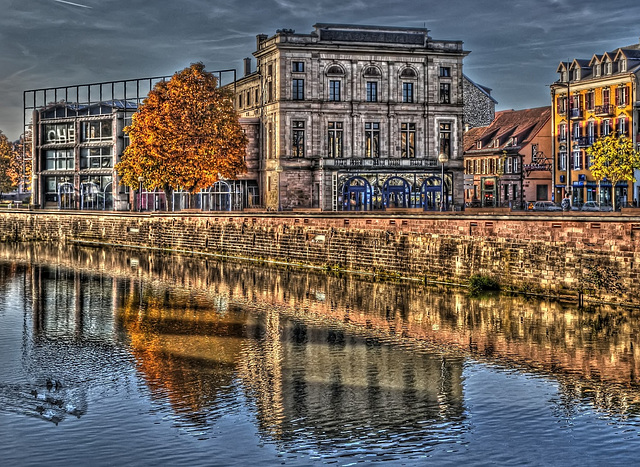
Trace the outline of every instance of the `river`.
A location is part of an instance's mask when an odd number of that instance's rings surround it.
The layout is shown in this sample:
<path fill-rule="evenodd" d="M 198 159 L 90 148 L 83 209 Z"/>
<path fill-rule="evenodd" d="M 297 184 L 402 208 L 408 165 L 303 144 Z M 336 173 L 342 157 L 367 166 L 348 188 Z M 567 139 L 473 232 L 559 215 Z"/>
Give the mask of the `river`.
<path fill-rule="evenodd" d="M 37 244 L 0 245 L 0 460 L 3 466 L 136 465 L 305 465 L 314 464 L 461 465 L 634 465 L 640 448 L 639 310 L 608 307 L 579 309 L 576 305 L 502 294 L 472 297 L 462 289 L 373 281 L 369 278 L 248 263 L 226 262 L 211 258 L 168 256 L 142 250 L 117 250 Z"/>

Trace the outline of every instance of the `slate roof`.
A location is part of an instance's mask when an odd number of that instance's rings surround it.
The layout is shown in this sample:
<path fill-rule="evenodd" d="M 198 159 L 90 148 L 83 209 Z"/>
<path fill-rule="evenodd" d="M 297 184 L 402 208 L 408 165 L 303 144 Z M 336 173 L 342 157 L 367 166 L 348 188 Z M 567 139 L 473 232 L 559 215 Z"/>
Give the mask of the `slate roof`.
<path fill-rule="evenodd" d="M 489 126 L 473 128 L 465 133 L 463 142 L 465 154 L 471 155 L 475 153 L 502 151 L 507 148 L 520 147 L 527 144 L 532 138 L 536 136 L 551 117 L 551 106 L 544 106 L 535 108 L 519 110 L 505 110 L 496 112 L 494 120 Z M 517 143 L 513 145 L 509 144 L 512 137 L 517 139 Z M 482 149 L 476 149 L 478 141 L 482 141 Z M 493 140 L 499 139 L 498 147 L 493 146 Z"/>

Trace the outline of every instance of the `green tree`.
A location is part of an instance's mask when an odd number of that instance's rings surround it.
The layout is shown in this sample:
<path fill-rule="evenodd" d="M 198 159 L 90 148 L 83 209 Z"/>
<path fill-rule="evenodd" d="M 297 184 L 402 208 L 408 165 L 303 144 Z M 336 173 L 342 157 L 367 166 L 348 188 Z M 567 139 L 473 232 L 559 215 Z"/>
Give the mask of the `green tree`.
<path fill-rule="evenodd" d="M 3 194 L 12 190 L 16 187 L 12 178 L 12 174 L 14 154 L 13 145 L 9 142 L 7 137 L 0 131 L 0 200 Z"/>
<path fill-rule="evenodd" d="M 640 169 L 640 152 L 634 149 L 632 140 L 624 136 L 618 136 L 614 133 L 599 139 L 585 151 L 591 158 L 591 163 L 590 170 L 594 177 L 599 183 L 606 178 L 611 182 L 612 188 L 612 193 L 613 209 L 616 210 L 615 188 L 616 184 L 622 181 L 635 182 L 634 170 Z"/>
<path fill-rule="evenodd" d="M 247 139 L 239 124 L 238 116 L 233 107 L 231 92 L 218 87 L 216 76 L 205 71 L 203 63 L 196 63 L 173 75 L 168 82 L 159 82 L 149 94 L 125 131 L 130 136 L 130 143 L 116 167 L 123 184 L 136 188 L 141 177 L 146 189 L 162 189 L 166 193 L 168 209 L 171 209 L 171 196 L 174 190 L 182 189 L 192 193 L 211 186 L 220 179 L 233 179 L 246 171 L 245 154 Z"/>

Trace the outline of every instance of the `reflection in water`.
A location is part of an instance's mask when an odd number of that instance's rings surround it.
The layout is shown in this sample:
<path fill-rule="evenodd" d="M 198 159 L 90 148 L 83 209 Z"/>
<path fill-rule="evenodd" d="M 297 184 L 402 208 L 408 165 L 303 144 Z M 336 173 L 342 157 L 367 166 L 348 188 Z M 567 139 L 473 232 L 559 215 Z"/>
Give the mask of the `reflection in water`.
<path fill-rule="evenodd" d="M 377 459 L 418 456 L 443 443 L 456 443 L 470 429 L 464 398 L 464 361 L 479 361 L 553 378 L 560 383 L 556 417 L 564 419 L 586 404 L 621 419 L 638 413 L 639 404 L 637 351 L 640 322 L 638 311 L 604 307 L 584 311 L 563 304 L 501 295 L 471 298 L 463 292 L 407 284 L 371 283 L 348 276 L 343 277 L 191 258 L 169 257 L 142 251 L 114 251 L 34 245 L 0 245 L 0 292 L 17 276 L 24 274 L 30 312 L 25 312 L 21 364 L 26 378 L 0 387 L 0 402 L 13 410 L 58 422 L 68 415 L 82 416 L 89 410 L 86 395 L 96 380 L 109 379 L 113 388 L 127 383 L 131 364 L 160 408 L 169 407 L 175 424 L 202 435 L 219 419 L 249 403 L 261 435 L 288 452 L 317 452 L 320 456 L 374 454 Z"/>

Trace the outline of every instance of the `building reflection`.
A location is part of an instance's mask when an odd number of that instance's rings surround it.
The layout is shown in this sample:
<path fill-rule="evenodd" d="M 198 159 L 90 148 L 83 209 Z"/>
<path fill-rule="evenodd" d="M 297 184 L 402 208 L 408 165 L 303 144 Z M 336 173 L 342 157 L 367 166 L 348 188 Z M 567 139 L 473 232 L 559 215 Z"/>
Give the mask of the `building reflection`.
<path fill-rule="evenodd" d="M 32 267 L 33 335 L 52 344 L 60 341 L 126 343 L 139 373 L 154 396 L 167 402 L 175 413 L 190 423 L 205 425 L 224 412 L 239 386 L 254 405 L 262 433 L 285 443 L 308 436 L 320 443 L 375 431 L 395 436 L 434 429 L 446 422 L 464 429 L 463 361 L 469 358 L 554 378 L 560 383 L 561 398 L 560 411 L 571 411 L 572 404 L 588 403 L 618 417 L 637 414 L 640 400 L 638 358 L 640 315 L 637 311 L 606 307 L 584 310 L 565 304 L 496 294 L 473 299 L 463 292 L 415 285 L 365 281 L 352 276 L 329 276 L 306 271 L 170 256 L 140 251 L 111 251 L 85 248 L 49 247 L 42 245 L 0 245 L 0 258 Z"/>

